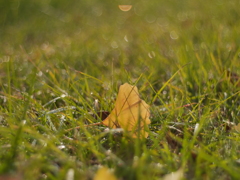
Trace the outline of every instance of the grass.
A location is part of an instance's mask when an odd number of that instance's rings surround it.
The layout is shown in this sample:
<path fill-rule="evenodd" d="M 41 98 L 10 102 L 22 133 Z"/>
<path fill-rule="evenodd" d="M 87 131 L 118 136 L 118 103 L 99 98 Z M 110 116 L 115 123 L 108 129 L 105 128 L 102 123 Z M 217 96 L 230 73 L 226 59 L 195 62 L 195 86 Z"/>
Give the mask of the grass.
<path fill-rule="evenodd" d="M 28 0 L 0 2 L 0 23 L 0 77 L 0 178 L 31 179 L 73 179 L 92 179 L 101 165 L 112 169 L 117 179 L 162 179 L 168 174 L 183 169 L 184 179 L 239 179 L 240 134 L 232 129 L 239 123 L 240 106 L 240 69 L 239 4 L 238 0 L 224 1 L 214 0 L 205 3 L 197 0 L 169 1 L 145 1 L 131 2 L 133 8 L 126 13 L 119 10 L 117 1 L 112 2 L 91 0 L 85 2 L 52 0 L 32 2 Z M 119 85 L 126 82 L 138 86 L 141 98 L 151 105 L 151 122 L 149 136 L 146 140 L 132 139 L 125 134 L 105 132 L 105 126 L 84 126 L 102 120 L 91 115 L 103 111 L 109 112 L 113 109 Z M 79 125 L 80 129 L 65 131 Z"/>

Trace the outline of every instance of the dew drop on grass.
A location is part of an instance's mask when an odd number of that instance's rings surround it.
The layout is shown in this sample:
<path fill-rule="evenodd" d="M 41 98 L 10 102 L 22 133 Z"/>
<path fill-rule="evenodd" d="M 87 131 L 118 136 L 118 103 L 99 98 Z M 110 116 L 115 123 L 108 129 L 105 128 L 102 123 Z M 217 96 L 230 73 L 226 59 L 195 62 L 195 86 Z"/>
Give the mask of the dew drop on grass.
<path fill-rule="evenodd" d="M 65 98 L 67 95 L 66 94 L 62 94 L 61 97 L 61 98 Z"/>
<path fill-rule="evenodd" d="M 106 155 L 111 155 L 112 152 L 109 148 L 106 152 Z"/>
<path fill-rule="evenodd" d="M 94 104 L 94 108 L 95 110 L 99 110 L 99 103 L 98 99 L 95 99 Z"/>
<path fill-rule="evenodd" d="M 105 128 L 104 131 L 105 132 L 109 132 L 111 130 L 109 128 Z"/>
<path fill-rule="evenodd" d="M 66 119 L 67 118 L 63 115 L 61 115 L 60 118 L 61 121 L 65 121 Z"/>
<path fill-rule="evenodd" d="M 22 120 L 22 125 L 25 125 L 26 124 L 26 120 Z"/>
<path fill-rule="evenodd" d="M 40 95 L 42 94 L 42 91 L 38 90 L 40 91 L 36 91 L 38 92 L 35 94 Z"/>
<path fill-rule="evenodd" d="M 167 110 L 166 108 L 160 108 L 159 110 L 163 112 Z"/>
<path fill-rule="evenodd" d="M 168 94 L 166 93 L 168 92 L 164 90 L 162 93 L 164 95 Z"/>
<path fill-rule="evenodd" d="M 119 9 L 122 11 L 126 12 L 130 10 L 131 10 L 132 6 L 133 5 L 118 5 Z"/>
<path fill-rule="evenodd" d="M 37 74 L 38 77 L 41 77 L 43 75 L 42 71 L 39 71 Z"/>
<path fill-rule="evenodd" d="M 58 148 L 58 149 L 62 150 L 60 149 L 63 149 L 67 147 L 64 145 L 59 145 Z"/>

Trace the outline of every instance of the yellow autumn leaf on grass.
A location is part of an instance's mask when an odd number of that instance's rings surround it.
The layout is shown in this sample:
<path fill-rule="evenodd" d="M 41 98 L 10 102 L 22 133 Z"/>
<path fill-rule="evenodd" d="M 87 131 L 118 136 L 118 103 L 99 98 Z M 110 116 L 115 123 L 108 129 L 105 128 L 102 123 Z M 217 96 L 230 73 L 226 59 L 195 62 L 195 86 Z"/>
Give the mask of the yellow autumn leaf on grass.
<path fill-rule="evenodd" d="M 132 137 L 136 138 L 139 137 L 143 137 L 147 138 L 148 137 L 148 133 L 146 131 L 148 127 L 147 125 L 151 123 L 150 119 L 148 118 L 150 117 L 149 106 L 145 101 L 140 99 L 137 87 L 135 86 L 130 85 L 128 83 L 122 84 L 119 89 L 119 91 L 114 108 L 110 114 L 102 123 L 103 124 L 111 128 L 122 128 L 126 131 L 130 132 L 132 136 Z"/>
<path fill-rule="evenodd" d="M 99 169 L 95 175 L 93 180 L 117 180 L 117 179 L 114 175 L 108 168 L 104 167 L 103 167 Z"/>

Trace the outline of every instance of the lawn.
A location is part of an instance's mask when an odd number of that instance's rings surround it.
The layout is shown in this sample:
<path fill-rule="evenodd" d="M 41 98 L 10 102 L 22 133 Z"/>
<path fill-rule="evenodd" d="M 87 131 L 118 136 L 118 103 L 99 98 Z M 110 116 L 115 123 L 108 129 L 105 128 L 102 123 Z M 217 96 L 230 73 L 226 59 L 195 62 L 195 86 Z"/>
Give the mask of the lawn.
<path fill-rule="evenodd" d="M 88 0 L 83 2 L 79 1 L 49 0 L 6 0 L 0 2 L 0 179 L 28 180 L 45 179 L 59 180 L 90 179 L 148 180 L 161 179 L 167 180 L 194 179 L 240 179 L 240 21 L 239 0 L 220 0 L 204 1 L 196 0 L 106 1 Z M 139 97 L 149 105 L 151 123 L 144 131 L 149 135 L 145 138 L 133 137 L 131 132 L 123 128 L 113 129 L 101 123 L 114 108 L 119 89 L 125 82 L 139 88 Z M 130 9 L 120 10 L 125 3 Z"/>

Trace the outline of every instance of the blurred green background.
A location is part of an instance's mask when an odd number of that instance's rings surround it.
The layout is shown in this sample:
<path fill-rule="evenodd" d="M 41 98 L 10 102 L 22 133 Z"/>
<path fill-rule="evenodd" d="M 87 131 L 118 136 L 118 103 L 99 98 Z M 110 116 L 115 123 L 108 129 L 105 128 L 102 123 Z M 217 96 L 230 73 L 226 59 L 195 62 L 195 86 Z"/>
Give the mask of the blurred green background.
<path fill-rule="evenodd" d="M 62 80 L 66 80 L 71 68 L 86 73 L 107 83 L 112 82 L 119 84 L 129 81 L 133 82 L 142 75 L 158 89 L 181 67 L 186 65 L 180 77 L 174 80 L 188 92 L 193 95 L 203 92 L 208 79 L 212 79 L 215 84 L 221 81 L 225 70 L 229 70 L 235 73 L 239 73 L 240 41 L 239 31 L 240 27 L 239 20 L 240 15 L 238 7 L 240 2 L 236 0 L 227 1 L 221 0 L 215 0 L 208 2 L 197 0 L 186 0 L 178 1 L 174 0 L 164 1 L 155 0 L 149 1 L 144 0 L 136 1 L 104 1 L 90 0 L 86 1 L 40 0 L 10 0 L 1 2 L 0 17 L 0 34 L 1 82 L 7 82 L 7 69 L 10 69 L 11 81 L 16 87 L 24 91 L 27 86 L 32 86 L 28 79 L 39 72 L 49 77 L 49 72 L 53 73 L 60 87 L 65 86 Z M 132 9 L 126 12 L 120 10 L 118 5 L 131 3 Z M 34 86 L 39 86 L 39 81 L 35 81 Z"/>
<path fill-rule="evenodd" d="M 147 70 L 160 75 L 162 71 L 171 73 L 186 63 L 193 62 L 189 67 L 198 70 L 199 60 L 203 61 L 204 66 L 207 70 L 212 69 L 210 54 L 213 53 L 214 57 L 219 60 L 219 68 L 231 68 L 231 61 L 234 57 L 238 56 L 240 39 L 239 32 L 239 13 L 238 9 L 239 1 L 235 0 L 227 1 L 214 0 L 210 2 L 184 0 L 182 1 L 171 0 L 167 1 L 148 1 L 144 0 L 136 1 L 99 1 L 91 0 L 87 1 L 27 0 L 11 0 L 0 2 L 1 46 L 0 51 L 2 60 L 4 61 L 5 56 L 11 57 L 14 62 L 23 61 L 23 49 L 34 58 L 42 61 L 53 62 L 57 64 L 63 62 L 70 66 L 82 71 L 87 72 L 98 78 L 108 78 L 109 72 L 113 63 L 115 74 L 122 74 L 122 70 L 126 70 L 137 76 L 142 72 Z M 121 11 L 118 7 L 119 4 L 133 4 L 132 10 L 126 12 Z M 238 71 L 239 67 L 235 67 L 234 71 Z M 102 71 L 95 71 L 96 67 Z M 16 61 L 15 56 L 18 57 Z"/>

